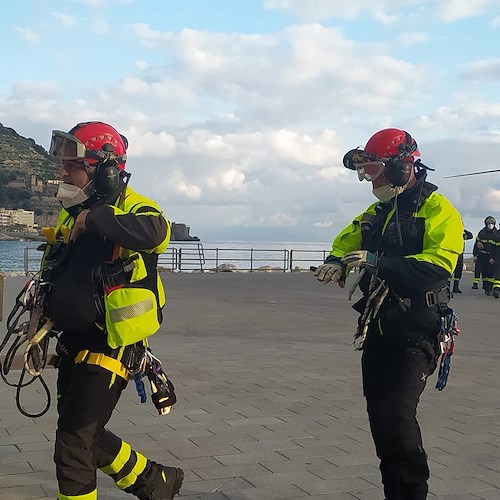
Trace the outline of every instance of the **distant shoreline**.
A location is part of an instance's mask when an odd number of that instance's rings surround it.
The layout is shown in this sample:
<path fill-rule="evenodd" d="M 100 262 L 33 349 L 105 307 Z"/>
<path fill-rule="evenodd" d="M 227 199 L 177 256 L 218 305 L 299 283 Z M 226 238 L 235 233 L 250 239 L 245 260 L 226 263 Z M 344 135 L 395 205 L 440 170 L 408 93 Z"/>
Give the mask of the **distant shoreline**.
<path fill-rule="evenodd" d="M 14 236 L 12 233 L 0 232 L 0 241 L 45 241 L 45 238 L 41 235 L 29 233 L 21 233 Z M 201 243 L 200 239 L 197 237 L 191 237 L 193 238 L 180 240 L 181 239 L 171 239 L 170 241 L 171 243 L 180 242 L 196 242 Z"/>
<path fill-rule="evenodd" d="M 46 239 L 42 236 L 37 234 L 27 233 L 20 233 L 15 235 L 4 232 L 0 232 L 0 241 L 43 241 Z"/>

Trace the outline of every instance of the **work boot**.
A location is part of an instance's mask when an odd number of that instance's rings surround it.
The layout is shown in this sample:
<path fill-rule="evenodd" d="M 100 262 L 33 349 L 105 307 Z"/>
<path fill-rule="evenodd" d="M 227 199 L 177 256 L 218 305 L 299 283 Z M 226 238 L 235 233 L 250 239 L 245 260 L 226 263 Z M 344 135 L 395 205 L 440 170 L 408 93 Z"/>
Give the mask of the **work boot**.
<path fill-rule="evenodd" d="M 156 475 L 154 489 L 148 493 L 144 494 L 138 495 L 139 500 L 172 500 L 178 493 L 181 487 L 184 477 L 184 473 L 182 469 L 174 467 L 163 466 L 156 464 L 159 468 Z"/>
<path fill-rule="evenodd" d="M 476 290 L 478 289 L 478 285 L 477 283 L 473 283 L 473 284 L 471 288 Z"/>
<path fill-rule="evenodd" d="M 494 288 L 493 291 L 493 297 L 496 298 L 500 298 L 500 288 Z"/>
<path fill-rule="evenodd" d="M 492 291 L 490 290 L 485 290 L 485 295 L 490 296 L 492 295 Z"/>
<path fill-rule="evenodd" d="M 459 294 L 463 292 L 459 289 L 458 285 L 457 285 L 453 287 L 453 293 L 455 294 Z"/>

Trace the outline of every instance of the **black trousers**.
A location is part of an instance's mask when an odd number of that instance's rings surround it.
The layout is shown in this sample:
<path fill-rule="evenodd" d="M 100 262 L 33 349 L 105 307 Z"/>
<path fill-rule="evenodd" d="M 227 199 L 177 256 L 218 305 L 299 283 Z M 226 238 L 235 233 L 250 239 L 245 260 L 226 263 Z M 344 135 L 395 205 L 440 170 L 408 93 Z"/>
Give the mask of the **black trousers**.
<path fill-rule="evenodd" d="M 111 385 L 112 372 L 98 366 L 84 363 L 74 364 L 74 355 L 62 356 L 60 361 L 57 385 L 58 399 L 58 422 L 57 426 L 54 459 L 56 466 L 56 472 L 60 493 L 69 496 L 77 496 L 89 494 L 96 490 L 96 470 L 110 465 L 118 455 L 122 447 L 122 440 L 105 428 L 126 384 L 125 380 L 117 376 Z M 134 494 L 150 487 L 156 472 L 154 462 L 147 460 L 146 466 L 131 487 L 126 490 Z M 126 465 L 116 474 L 110 474 L 115 482 L 128 473 L 137 461 L 137 454 L 132 450 Z"/>
<path fill-rule="evenodd" d="M 475 265 L 474 277 L 474 281 L 477 282 L 481 277 L 482 281 L 482 285 L 483 289 L 487 291 L 491 291 L 493 286 L 494 272 L 494 265 L 489 262 L 490 258 L 489 254 L 478 254 Z"/>
<path fill-rule="evenodd" d="M 462 277 L 463 271 L 463 254 L 464 253 L 460 254 L 457 260 L 457 263 L 454 272 L 453 277 L 455 285 L 458 286 L 459 282 Z"/>
<path fill-rule="evenodd" d="M 404 330 L 381 334 L 377 328 L 371 328 L 364 346 L 362 357 L 363 390 L 366 400 L 370 426 L 380 466 L 386 500 L 423 500 L 427 499 L 429 471 L 420 428 L 416 418 L 417 405 L 428 378 L 436 368 L 437 344 L 427 340 L 414 333 L 409 338 Z"/>

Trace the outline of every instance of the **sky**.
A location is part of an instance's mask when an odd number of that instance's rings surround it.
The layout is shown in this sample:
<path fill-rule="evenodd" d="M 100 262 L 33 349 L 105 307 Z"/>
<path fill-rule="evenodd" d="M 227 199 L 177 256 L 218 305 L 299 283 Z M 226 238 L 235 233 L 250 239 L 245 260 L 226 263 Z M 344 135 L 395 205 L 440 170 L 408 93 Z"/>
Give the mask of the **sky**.
<path fill-rule="evenodd" d="M 0 20 L 0 122 L 48 149 L 52 129 L 68 130 L 81 121 L 98 120 L 110 123 L 129 139 L 127 170 L 131 172 L 131 187 L 157 201 L 170 221 L 186 223 L 202 241 L 314 241 L 329 244 L 336 233 L 374 201 L 370 183 L 358 181 L 356 173 L 342 167 L 343 153 L 364 144 L 375 131 L 389 126 L 406 130 L 417 140 L 423 163 L 435 169 L 428 177 L 461 213 L 466 226 L 476 234 L 488 214 L 500 219 L 500 173 L 444 180 L 449 175 L 500 168 L 500 36 L 500 0 L 133 0 L 18 0 L 3 4 Z"/>

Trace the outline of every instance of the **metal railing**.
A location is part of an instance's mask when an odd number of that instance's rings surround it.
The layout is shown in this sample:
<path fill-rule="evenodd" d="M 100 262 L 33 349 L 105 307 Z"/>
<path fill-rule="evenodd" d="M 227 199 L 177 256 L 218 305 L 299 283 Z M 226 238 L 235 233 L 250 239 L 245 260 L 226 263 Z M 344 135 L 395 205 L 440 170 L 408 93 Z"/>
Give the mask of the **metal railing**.
<path fill-rule="evenodd" d="M 223 247 L 207 248 L 200 242 L 172 242 L 165 253 L 159 255 L 158 264 L 159 271 L 184 272 L 222 272 L 233 271 L 260 272 L 289 272 L 303 270 L 309 270 L 309 266 L 321 264 L 328 254 L 330 250 L 318 249 L 272 249 L 248 247 L 244 248 Z M 39 268 L 42 252 L 30 247 L 24 247 L 23 270 L 26 275 L 36 273 Z"/>
<path fill-rule="evenodd" d="M 273 272 L 289 272 L 304 269 L 308 270 L 310 265 L 322 263 L 328 254 L 329 250 L 305 249 L 280 249 L 258 248 L 249 247 L 245 248 L 224 247 L 206 248 L 200 243 L 187 243 L 173 242 L 170 248 L 163 254 L 159 256 L 158 264 L 160 268 L 167 269 L 173 272 L 183 272 L 187 271 L 196 272 L 225 272 L 234 270 L 252 272 L 260 271 Z"/>
<path fill-rule="evenodd" d="M 205 248 L 201 242 L 172 242 L 165 253 L 159 255 L 158 266 L 160 271 L 181 272 L 222 272 L 233 271 L 260 272 L 291 272 L 303 270 L 309 270 L 310 265 L 318 265 L 323 263 L 330 250 L 320 249 L 270 249 L 249 247 L 245 248 L 220 247 L 212 248 Z M 38 271 L 42 252 L 38 251 L 32 247 L 24 247 L 22 267 L 26 275 L 32 274 Z M 464 258 L 469 259 L 473 255 L 469 252 L 464 252 Z M 473 271 L 473 264 L 469 264 L 466 271 Z"/>

